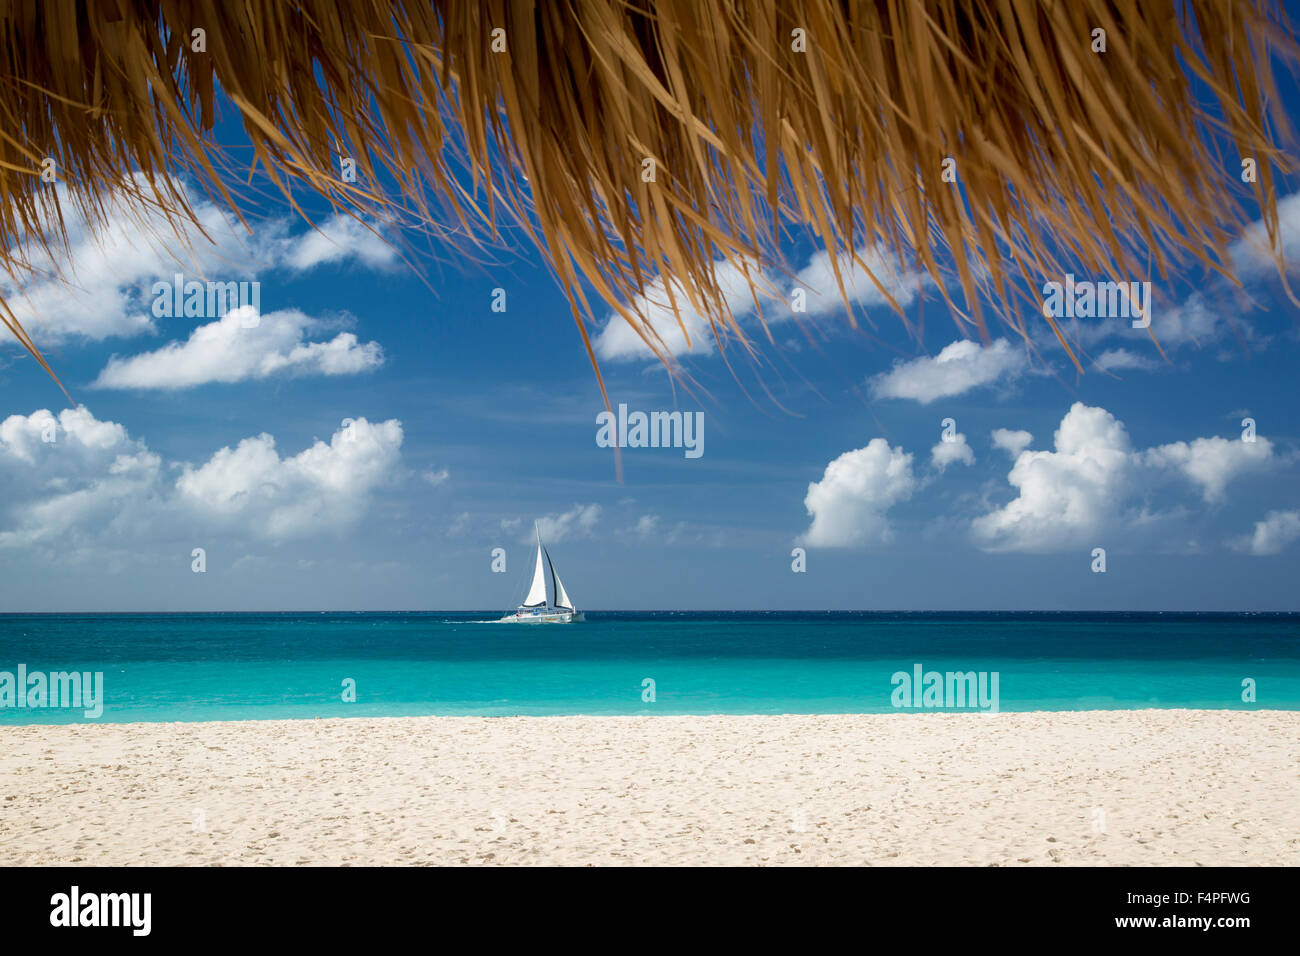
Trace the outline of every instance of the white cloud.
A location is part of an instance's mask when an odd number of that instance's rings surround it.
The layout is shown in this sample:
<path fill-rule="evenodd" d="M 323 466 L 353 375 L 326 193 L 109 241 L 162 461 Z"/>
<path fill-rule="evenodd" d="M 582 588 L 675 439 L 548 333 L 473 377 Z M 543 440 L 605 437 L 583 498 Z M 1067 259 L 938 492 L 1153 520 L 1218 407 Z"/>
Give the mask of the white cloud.
<path fill-rule="evenodd" d="M 55 263 L 34 243 L 28 249 L 34 272 L 22 282 L 0 275 L 0 293 L 38 344 L 51 345 L 78 338 L 97 341 L 116 336 L 131 336 L 155 331 L 151 287 L 155 281 L 171 282 L 177 272 L 192 278 L 228 281 L 275 270 L 303 271 L 321 263 L 354 259 L 370 267 L 382 267 L 395 261 L 395 252 L 349 217 L 337 215 L 321 223 L 320 230 L 290 235 L 290 219 L 258 221 L 253 236 L 239 228 L 216 206 L 200 197 L 189 197 L 200 228 L 184 228 L 180 242 L 161 214 L 131 210 L 116 196 L 105 198 L 105 224 L 93 229 L 65 203 L 68 255 Z"/>
<path fill-rule="evenodd" d="M 912 399 L 925 405 L 942 398 L 959 395 L 976 388 L 1015 378 L 1027 368 L 1028 362 L 1023 350 L 1014 346 L 1006 339 L 996 339 L 987 348 L 971 340 L 959 340 L 948 345 L 935 357 L 924 357 L 896 363 L 891 370 L 873 377 L 869 383 L 876 398 Z"/>
<path fill-rule="evenodd" d="M 341 530 L 355 524 L 369 507 L 373 492 L 396 472 L 402 437 L 401 424 L 395 420 L 372 425 L 362 417 L 335 433 L 330 444 L 320 442 L 290 458 L 279 458 L 273 437 L 264 434 L 219 451 L 198 467 L 177 463 L 169 466 L 118 423 L 98 420 L 82 406 L 54 415 L 47 410 L 11 416 L 0 424 L 0 479 L 5 484 L 8 513 L 0 527 L 0 547 L 75 546 L 160 538 L 183 530 L 187 537 L 198 531 L 277 539 Z M 182 473 L 173 481 L 167 477 L 177 469 Z"/>
<path fill-rule="evenodd" d="M 537 519 L 537 529 L 545 542 L 558 542 L 573 536 L 589 536 L 594 529 L 600 517 L 601 509 L 597 504 L 582 505 L 578 504 L 565 513 L 547 515 Z M 525 537 L 531 538 L 531 533 Z"/>
<path fill-rule="evenodd" d="M 1235 267 L 1242 278 L 1257 279 L 1277 270 L 1272 256 L 1265 225 L 1262 220 L 1257 220 L 1245 229 L 1240 237 L 1229 246 L 1229 253 Z M 1288 269 L 1300 263 L 1300 191 L 1277 202 L 1279 222 L 1278 238 Z"/>
<path fill-rule="evenodd" d="M 1089 349 L 1108 339 L 1121 339 L 1132 343 L 1133 348 L 1118 348 L 1104 351 L 1094 362 L 1104 370 L 1131 369 L 1151 370 L 1166 365 L 1165 359 L 1150 338 L 1152 334 L 1166 354 L 1186 347 L 1205 348 L 1231 334 L 1248 345 L 1257 345 L 1264 341 L 1256 330 L 1238 314 L 1237 300 L 1224 296 L 1220 285 L 1212 285 L 1204 292 L 1193 292 L 1180 303 L 1164 302 L 1158 298 L 1152 303 L 1151 329 L 1132 328 L 1131 321 L 1125 318 L 1106 318 L 1065 320 L 1060 322 L 1063 332 L 1074 342 Z M 1035 345 L 1041 349 L 1060 349 L 1060 343 L 1045 322 L 1033 325 Z"/>
<path fill-rule="evenodd" d="M 340 530 L 355 524 L 368 508 L 371 494 L 391 477 L 396 468 L 403 436 L 401 425 L 396 419 L 372 425 L 363 417 L 335 432 L 329 444 L 319 441 L 293 458 L 280 458 L 273 437 L 266 433 L 241 441 L 235 449 L 224 447 L 198 468 L 185 467 L 175 486 L 180 501 L 203 513 L 223 517 L 236 515 L 246 518 L 256 532 L 273 539 L 304 536 L 320 530 Z"/>
<path fill-rule="evenodd" d="M 1153 448 L 1147 451 L 1146 460 L 1151 465 L 1176 469 L 1201 488 L 1205 502 L 1223 501 L 1226 485 L 1240 475 L 1261 469 L 1272 460 L 1273 447 L 1268 439 L 1258 435 L 1255 441 L 1229 440 L 1221 437 L 1199 438 L 1190 442 L 1178 442 Z"/>
<path fill-rule="evenodd" d="M 1126 349 L 1121 348 L 1106 350 L 1094 360 L 1094 364 L 1103 371 L 1137 370 L 1149 371 L 1158 367 L 1159 363 Z"/>
<path fill-rule="evenodd" d="M 933 446 L 931 450 L 931 465 L 944 472 L 948 466 L 959 462 L 966 465 L 973 465 L 975 461 L 974 453 L 963 434 L 957 433 L 950 442 L 942 440 Z"/>
<path fill-rule="evenodd" d="M 421 476 L 427 483 L 435 487 L 439 486 L 449 478 L 449 470 L 445 468 L 438 470 L 430 469 L 423 472 Z"/>
<path fill-rule="evenodd" d="M 351 258 L 371 268 L 381 269 L 393 265 L 397 258 L 396 250 L 375 231 L 353 217 L 342 215 L 335 215 L 315 228 L 282 242 L 279 247 L 276 262 L 283 267 L 296 271 L 306 271 L 322 264 L 334 264 Z"/>
<path fill-rule="evenodd" d="M 73 548 L 89 534 L 116 530 L 115 537 L 128 538 L 138 530 L 142 513 L 161 482 L 161 459 L 128 434 L 120 424 L 98 421 L 85 406 L 63 410 L 56 416 L 43 408 L 27 416 L 11 415 L 0 424 L 0 473 L 6 489 L 5 502 L 10 510 L 0 535 L 0 547 L 21 547 L 57 543 Z"/>
<path fill-rule="evenodd" d="M 1151 481 L 1174 474 L 1195 482 L 1207 502 L 1221 501 L 1227 484 L 1240 475 L 1263 467 L 1272 457 L 1272 447 L 1262 436 L 1254 444 L 1214 437 L 1174 443 L 1142 451 L 1133 448 L 1123 424 L 1106 409 L 1074 403 L 1055 432 L 1055 451 L 1029 451 L 1027 433 L 994 432 L 995 443 L 1017 454 L 1007 480 L 1020 491 L 1007 505 L 974 519 L 970 527 L 977 543 L 985 549 L 1039 552 L 1098 543 L 1096 536 L 1160 518 L 1138 509 L 1136 500 Z"/>
<path fill-rule="evenodd" d="M 1104 370 L 1156 368 L 1165 363 L 1149 338 L 1152 333 L 1166 353 L 1186 347 L 1203 348 L 1231 335 L 1249 349 L 1260 349 L 1268 339 L 1241 316 L 1235 287 L 1217 279 L 1178 303 L 1153 303 L 1151 329 L 1133 329 L 1128 319 L 1071 320 L 1063 324 L 1069 338 L 1088 348 L 1111 337 L 1141 343 L 1145 352 L 1136 354 L 1122 348 L 1105 353 L 1096 361 Z M 1257 285 L 1276 273 L 1263 220 L 1256 220 L 1245 228 L 1239 238 L 1230 244 L 1227 251 L 1239 278 L 1248 285 Z M 1295 193 L 1278 201 L 1279 240 L 1289 272 L 1294 273 L 1300 261 L 1300 193 Z M 1036 345 L 1043 350 L 1060 348 L 1060 343 L 1045 322 L 1031 326 Z"/>
<path fill-rule="evenodd" d="M 1013 430 L 1002 428 L 992 430 L 991 436 L 994 446 L 1006 451 L 1015 459 L 1033 440 L 1032 434 L 1024 430 Z"/>
<path fill-rule="evenodd" d="M 1275 510 L 1267 513 L 1264 519 L 1255 523 L 1253 534 L 1230 542 L 1233 547 L 1257 556 L 1265 556 L 1276 555 L 1300 537 L 1300 510 Z"/>
<path fill-rule="evenodd" d="M 57 417 L 47 409 L 38 410 L 29 416 L 13 415 L 0 424 L 0 453 L 33 464 L 42 447 L 63 450 L 70 447 L 85 454 L 126 447 L 127 437 L 125 429 L 116 423 L 99 421 L 83 406 L 60 411 Z"/>
<path fill-rule="evenodd" d="M 636 524 L 631 528 L 632 533 L 647 537 L 654 533 L 659 528 L 660 518 L 656 515 L 647 514 L 640 516 Z"/>
<path fill-rule="evenodd" d="M 667 356 L 674 357 L 689 353 L 708 355 L 714 350 L 714 338 L 707 319 L 690 304 L 683 286 L 674 280 L 671 289 L 680 313 L 674 313 L 665 282 L 661 277 L 649 284 L 646 295 L 638 297 L 634 310 L 643 315 L 662 341 L 658 346 Z M 607 361 L 641 360 L 654 358 L 654 353 L 623 318 L 615 314 L 610 316 L 593 343 L 599 359 Z M 735 263 L 720 261 L 716 267 L 717 278 L 730 313 L 739 321 L 755 311 L 755 300 L 744 269 Z M 764 280 L 759 269 L 750 265 L 749 274 L 753 279 L 765 312 L 771 300 L 763 297 Z"/>
<path fill-rule="evenodd" d="M 1217 338 L 1227 330 L 1229 325 L 1219 308 L 1210 304 L 1201 293 L 1195 292 L 1180 304 L 1170 309 L 1153 310 L 1152 330 L 1161 346 L 1167 350 L 1176 349 L 1186 345 L 1204 346 Z M 1249 325 L 1238 324 L 1243 334 L 1249 335 Z M 1132 337 L 1138 337 L 1138 333 L 1132 332 Z"/>
<path fill-rule="evenodd" d="M 912 470 L 912 455 L 893 448 L 883 438 L 875 438 L 866 447 L 844 453 L 828 464 L 820 481 L 810 483 L 804 503 L 813 523 L 798 542 L 809 546 L 842 547 L 868 545 L 888 542 L 892 534 L 885 514 L 892 506 L 911 497 L 916 485 Z"/>
<path fill-rule="evenodd" d="M 886 291 L 900 308 L 909 307 L 924 286 L 933 282 L 925 271 L 919 273 L 900 269 L 897 260 L 892 254 L 867 247 L 858 247 L 856 257 L 866 264 L 866 270 L 850 257 L 841 257 L 838 262 L 841 279 L 850 304 L 865 307 L 890 306 Z M 807 290 L 806 299 L 807 313 L 812 316 L 844 308 L 844 298 L 837 283 L 830 253 L 823 249 L 813 255 L 806 266 L 797 274 L 793 289 L 803 287 Z"/>
<path fill-rule="evenodd" d="M 344 332 L 327 341 L 308 342 L 304 336 L 321 324 L 296 310 L 276 311 L 259 317 L 251 305 L 232 310 L 216 321 L 195 328 L 185 342 L 172 342 L 157 350 L 126 358 L 113 356 L 92 385 L 97 388 L 135 388 L 178 389 L 216 382 L 227 383 L 268 378 L 273 375 L 344 375 L 374 370 L 383 363 L 383 348 L 376 342 L 361 344 L 353 333 Z"/>
<path fill-rule="evenodd" d="M 1074 403 L 1055 434 L 1055 451 L 1021 451 L 1007 478 L 1020 494 L 1005 506 L 972 521 L 972 530 L 977 541 L 988 550 L 1043 551 L 1082 543 L 1115 513 L 1127 490 L 1125 486 L 1132 466 L 1131 444 L 1122 423 L 1104 409 Z"/>
<path fill-rule="evenodd" d="M 770 326 L 796 318 L 791 306 L 794 289 L 804 291 L 805 316 L 814 317 L 843 307 L 844 300 L 836 282 L 830 254 L 823 250 L 812 255 L 788 290 L 779 288 L 776 282 L 751 263 L 747 275 L 755 280 L 752 291 L 744 268 L 735 263 L 719 259 L 716 265 L 718 279 L 726 304 L 738 322 L 751 318 L 761 307 L 763 320 Z M 714 351 L 714 338 L 706 318 L 691 306 L 680 284 L 672 285 L 681 319 L 671 308 L 663 278 L 651 282 L 645 296 L 638 297 L 637 304 L 662 340 L 662 350 L 672 358 L 688 353 L 707 355 Z M 909 305 L 923 287 L 932 283 L 927 274 L 901 270 L 893 256 L 862 246 L 855 253 L 901 308 Z M 623 318 L 612 314 L 593 342 L 599 359 L 606 361 L 645 360 L 655 355 Z M 850 257 L 840 259 L 840 273 L 850 304 L 867 308 L 886 305 L 889 301 L 865 270 Z"/>

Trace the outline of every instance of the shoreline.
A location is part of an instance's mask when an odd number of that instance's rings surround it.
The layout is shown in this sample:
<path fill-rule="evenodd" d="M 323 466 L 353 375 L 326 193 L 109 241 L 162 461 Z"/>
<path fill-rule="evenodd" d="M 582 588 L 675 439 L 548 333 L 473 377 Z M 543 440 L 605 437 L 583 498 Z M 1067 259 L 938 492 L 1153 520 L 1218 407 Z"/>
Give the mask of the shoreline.
<path fill-rule="evenodd" d="M 191 722 L 0 725 L 0 865 L 676 864 L 803 865 L 1300 865 L 1300 803 L 1295 782 L 1300 755 L 1300 710 L 1145 710 L 789 715 L 653 715 L 498 717 L 347 717 Z"/>
<path fill-rule="evenodd" d="M 422 720 L 451 721 L 530 721 L 591 720 L 608 721 L 749 719 L 762 720 L 782 720 L 792 718 L 861 718 L 930 717 L 959 718 L 965 717 L 994 718 L 1012 716 L 1075 714 L 1300 714 L 1300 706 L 1293 708 L 1220 708 L 1186 707 L 1099 708 L 1083 710 L 987 710 L 944 707 L 905 707 L 879 712 L 843 711 L 761 713 L 634 713 L 607 714 L 591 713 L 539 714 L 428 714 L 230 718 L 218 720 L 122 720 L 82 719 L 62 722 L 0 723 L 0 735 L 17 730 L 40 728 L 117 727 L 179 727 L 237 725 L 376 722 Z"/>

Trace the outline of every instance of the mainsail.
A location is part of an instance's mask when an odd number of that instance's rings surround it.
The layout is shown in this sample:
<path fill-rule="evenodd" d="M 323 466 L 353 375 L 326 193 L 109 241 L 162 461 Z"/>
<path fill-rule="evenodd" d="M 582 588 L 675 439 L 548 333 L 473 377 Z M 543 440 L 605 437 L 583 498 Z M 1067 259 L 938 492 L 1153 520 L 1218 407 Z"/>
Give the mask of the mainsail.
<path fill-rule="evenodd" d="M 540 607 L 547 604 L 547 591 L 545 577 L 543 570 L 543 552 L 539 537 L 537 555 L 534 574 L 531 587 L 521 607 Z"/>

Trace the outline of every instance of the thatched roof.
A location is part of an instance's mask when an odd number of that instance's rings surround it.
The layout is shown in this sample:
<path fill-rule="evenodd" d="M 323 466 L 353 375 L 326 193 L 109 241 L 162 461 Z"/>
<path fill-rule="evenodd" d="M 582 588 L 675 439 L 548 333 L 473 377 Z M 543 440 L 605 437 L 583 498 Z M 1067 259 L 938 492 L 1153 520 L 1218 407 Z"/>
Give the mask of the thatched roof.
<path fill-rule="evenodd" d="M 40 178 L 42 159 L 53 158 L 69 201 L 94 219 L 115 191 L 136 205 L 160 204 L 177 222 L 190 216 L 180 179 L 230 203 L 232 177 L 248 177 L 210 139 L 221 92 L 240 111 L 259 169 L 290 193 L 304 184 L 363 217 L 397 209 L 490 238 L 502 216 L 523 223 L 573 302 L 584 340 L 593 308 L 584 280 L 665 355 L 653 329 L 627 307 L 656 274 L 670 275 L 716 328 L 738 334 L 714 274 L 719 257 L 773 266 L 782 229 L 798 224 L 840 255 L 873 243 L 925 268 L 968 331 L 983 332 L 978 289 L 1003 303 L 1064 272 L 1058 254 L 1078 270 L 1133 278 L 1195 263 L 1231 272 L 1225 246 L 1257 209 L 1276 239 L 1275 173 L 1289 169 L 1269 58 L 1297 63 L 1295 36 L 1274 3 L 1245 0 L 1053 0 L 542 0 L 395 0 L 14 0 L 0 4 L 5 59 L 0 94 L 0 265 L 20 281 L 30 268 L 32 244 L 62 242 L 56 191 Z M 357 183 L 340 181 L 340 156 L 357 160 Z M 1257 183 L 1242 185 L 1240 157 L 1257 160 Z M 10 314 L 6 324 L 38 359 L 35 345 Z M 941 176 L 947 157 L 955 159 L 956 185 Z M 1094 51 L 1097 29 L 1105 30 L 1105 52 Z"/>

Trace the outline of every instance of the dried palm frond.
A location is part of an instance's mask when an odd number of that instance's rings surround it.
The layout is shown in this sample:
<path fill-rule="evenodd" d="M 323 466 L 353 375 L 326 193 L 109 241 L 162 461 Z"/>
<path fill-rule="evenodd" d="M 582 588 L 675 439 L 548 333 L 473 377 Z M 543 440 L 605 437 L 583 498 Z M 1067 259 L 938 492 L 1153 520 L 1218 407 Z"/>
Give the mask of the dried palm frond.
<path fill-rule="evenodd" d="M 394 0 L 10 0 L 0 3 L 4 64 L 0 81 L 0 267 L 21 280 L 37 247 L 48 253 L 67 241 L 56 191 L 38 175 L 49 157 L 78 213 L 103 223 L 104 196 L 160 207 L 180 231 L 194 217 L 178 181 L 195 181 L 213 198 L 232 204 L 230 159 L 210 139 L 223 95 L 241 114 L 257 166 L 297 209 L 293 187 L 304 184 L 340 208 L 367 218 L 400 208 L 490 240 L 505 217 L 527 229 L 570 299 L 590 356 L 588 287 L 615 309 L 666 362 L 670 356 L 636 301 L 654 276 L 723 332 L 746 342 L 717 281 L 720 260 L 778 265 L 778 240 L 789 223 L 806 227 L 831 253 L 842 294 L 856 248 L 877 247 L 924 267 L 966 331 L 986 334 L 979 294 L 1004 303 L 1072 267 L 1117 277 L 1197 264 L 1232 275 L 1226 246 L 1250 216 L 1242 207 L 1241 158 L 1257 163 L 1253 195 L 1281 268 L 1274 176 L 1291 170 L 1272 72 L 1275 58 L 1294 66 L 1298 47 L 1284 13 L 1267 0 L 1046 0 L 554 0 Z M 36 346 L 6 307 L 6 325 L 39 360 Z M 340 180 L 340 156 L 356 160 L 358 182 Z M 956 183 L 941 175 L 946 158 L 955 160 Z M 1013 309 L 1004 319 L 1025 332 Z"/>

